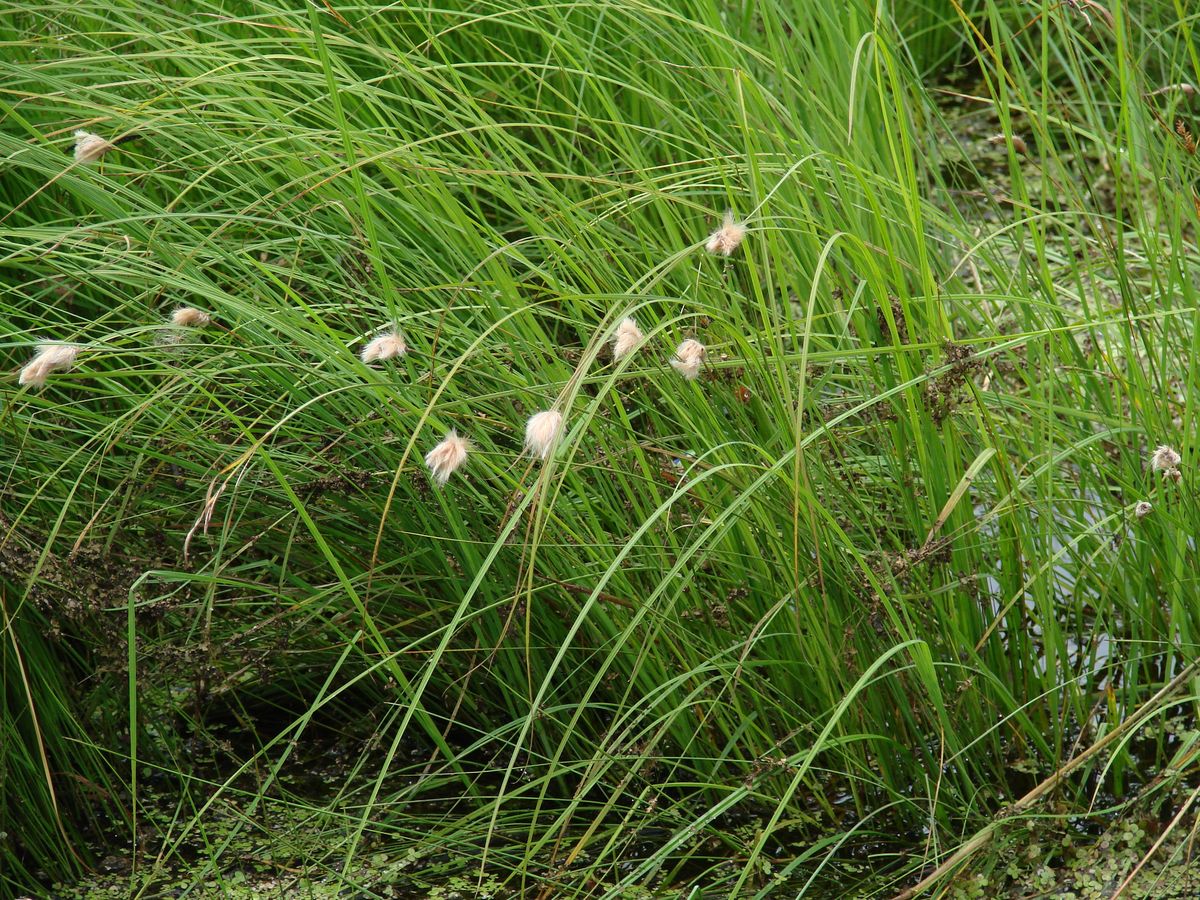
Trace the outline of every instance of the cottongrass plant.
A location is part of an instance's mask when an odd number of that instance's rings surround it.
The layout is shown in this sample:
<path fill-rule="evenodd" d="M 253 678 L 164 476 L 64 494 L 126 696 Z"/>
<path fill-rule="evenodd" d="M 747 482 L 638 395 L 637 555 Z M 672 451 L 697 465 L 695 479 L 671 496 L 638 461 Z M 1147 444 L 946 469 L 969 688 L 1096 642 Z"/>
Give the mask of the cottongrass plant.
<path fill-rule="evenodd" d="M 525 448 L 534 455 L 544 460 L 548 458 L 560 439 L 563 430 L 564 420 L 562 413 L 556 409 L 550 409 L 533 414 L 528 420 L 525 432 Z"/>
<path fill-rule="evenodd" d="M 1179 92 L 1189 97 L 1193 96 L 1197 93 L 1197 89 L 1192 83 L 1185 82 L 1171 84 L 1165 85 L 1151 92 L 1148 96 L 1153 97 L 1175 92 Z"/>
<path fill-rule="evenodd" d="M 1170 480 L 1179 483 L 1182 479 L 1182 474 L 1179 468 L 1182 461 L 1180 454 L 1174 449 L 1167 445 L 1160 445 L 1153 451 L 1150 461 L 1151 470 L 1161 472 L 1164 480 Z"/>
<path fill-rule="evenodd" d="M 745 238 L 747 230 L 745 225 L 736 221 L 731 209 L 730 210 L 726 212 L 721 226 L 710 235 L 705 245 L 708 252 L 715 255 L 731 256 L 738 248 Z"/>
<path fill-rule="evenodd" d="M 85 164 L 98 161 L 107 153 L 116 147 L 114 143 L 96 134 L 81 129 L 75 132 L 74 158 L 77 163 Z"/>
<path fill-rule="evenodd" d="M 361 352 L 361 359 L 366 364 L 401 357 L 407 354 L 408 348 L 403 336 L 396 330 L 391 330 L 378 335 L 365 345 Z"/>
<path fill-rule="evenodd" d="M 1160 445 L 1152 452 L 1150 460 L 1150 466 L 1153 471 L 1167 471 L 1178 468 L 1181 462 L 1181 457 L 1179 453 L 1171 447 L 1167 445 Z"/>
<path fill-rule="evenodd" d="M 1194 160 L 1169 136 L 1176 96 L 1142 99 L 1143 86 L 1196 80 L 1179 15 L 1163 30 L 1151 20 L 1181 4 L 1131 4 L 1115 34 L 1074 25 L 1027 29 L 1018 2 L 980 4 L 1002 63 L 951 10 L 944 45 L 978 63 L 984 103 L 966 105 L 967 137 L 1027 127 L 1029 153 L 998 174 L 962 156 L 963 130 L 897 33 L 954 4 L 911 4 L 903 16 L 867 4 L 765 3 L 759 17 L 712 15 L 711 4 L 584 4 L 579 15 L 503 0 L 472 9 L 397 8 L 367 29 L 343 29 L 361 6 L 257 3 L 269 30 L 232 22 L 197 29 L 187 4 L 143 4 L 135 18 L 114 7 L 44 0 L 28 15 L 0 18 L 5 74 L 27 129 L 59 135 L 57 161 L 72 166 L 63 90 L 85 100 L 101 123 L 124 121 L 161 86 L 160 59 L 225 77 L 177 80 L 180 101 L 153 111 L 162 154 L 134 184 L 71 178 L 47 191 L 43 159 L 12 131 L 5 146 L 5 275 L 18 289 L 0 292 L 3 332 L 76 339 L 65 321 L 139 334 L 149 289 L 214 312 L 240 336 L 174 378 L 140 361 L 67 392 L 11 391 L 4 408 L 2 676 L 18 689 L 0 714 L 1 892 L 33 896 L 109 855 L 142 860 L 122 895 L 218 882 L 248 838 L 296 857 L 270 876 L 284 893 L 327 873 L 360 895 L 400 877 L 368 869 L 375 850 L 431 883 L 500 881 L 510 895 L 890 896 L 1003 814 L 981 876 L 1043 833 L 1038 809 L 1006 813 L 1029 780 L 1012 758 L 1051 773 L 1159 690 L 1200 639 L 1178 497 L 1149 515 L 1171 540 L 1112 540 L 1114 524 L 1135 514 L 1111 487 L 1161 479 L 1147 464 L 1152 446 L 1115 452 L 1177 411 L 1148 377 L 1115 378 L 1081 354 L 1079 334 L 1094 335 L 1096 359 L 1128 351 L 1124 311 L 1084 300 L 1048 306 L 1030 259 L 1065 293 L 1150 294 L 1156 277 L 1083 223 L 1104 216 L 1168 267 L 1193 259 L 1172 185 Z M 569 379 L 577 348 L 609 344 L 621 315 L 682 296 L 730 354 L 727 382 L 628 394 L 584 370 L 559 399 L 515 411 L 514 396 Z M 464 503 L 427 501 L 457 453 L 421 459 L 437 442 L 424 417 L 451 409 L 508 426 L 535 456 L 566 455 L 565 413 L 597 449 L 535 491 L 518 466 L 497 466 Z M 1165 769 L 1178 748 L 1140 739 L 1137 758 L 1117 744 L 1052 784 L 1058 818 L 1088 814 L 1096 788 L 1142 815 L 1129 777 Z M 1195 385 L 1193 288 L 1185 278 L 1138 331 L 1148 357 L 1177 360 L 1181 384 Z M 440 356 L 428 379 L 393 393 L 362 390 L 360 352 L 383 367 L 425 315 L 437 315 Z M 739 255 L 749 232 L 713 198 L 702 225 L 694 206 L 705 193 L 747 198 L 746 217 L 771 227 L 760 270 Z M 1085 178 L 1107 157 L 1138 185 L 1110 209 Z M 374 69 L 435 40 L 440 64 L 406 69 L 404 91 Z M 996 389 L 973 390 L 965 363 L 938 375 L 947 341 L 969 349 Z M 213 552 L 188 560 L 185 512 L 202 499 Z M 876 340 L 874 299 L 910 336 L 904 347 Z M 662 345 L 682 380 L 717 361 Z M 332 94 L 355 99 L 313 116 L 278 116 Z M 330 755 L 317 727 L 349 765 L 290 781 Z M 286 279 L 259 263 L 251 249 L 290 260 Z M 195 127 L 186 110 L 219 110 L 222 127 Z M 224 837 L 209 826 L 228 819 L 259 833 Z M 396 134 L 421 135 L 420 153 L 396 153 Z M 52 288 L 60 276 L 79 286 L 68 307 Z M 104 252 L 102 243 L 128 234 L 137 252 Z M 810 297 L 802 322 L 787 313 L 789 295 Z M 871 35 L 870 78 L 853 53 Z M 646 58 L 696 60 L 697 66 L 640 66 Z M 54 625 L 80 596 L 87 616 Z M 1178 800 L 1167 777 L 1149 803 Z M 56 22 L 52 54 L 36 25 Z M 450 478 L 473 474 L 474 450 Z"/>
<path fill-rule="evenodd" d="M 212 323 L 211 315 L 195 307 L 188 306 L 179 306 L 170 315 L 170 322 L 174 325 L 180 327 L 205 328 Z"/>
<path fill-rule="evenodd" d="M 445 485 L 453 474 L 466 462 L 470 448 L 469 441 L 452 429 L 447 433 L 446 437 L 425 456 L 425 462 L 435 483 L 440 487 Z"/>
<path fill-rule="evenodd" d="M 73 367 L 82 348 L 76 344 L 48 341 L 39 344 L 32 360 L 20 370 L 19 384 L 39 388 L 45 385 L 48 377 L 52 372 L 65 370 Z"/>
<path fill-rule="evenodd" d="M 1016 152 L 1024 155 L 1028 155 L 1029 151 L 1028 145 L 1022 136 L 1018 134 L 1014 134 L 1010 137 L 1003 133 L 998 133 L 991 136 L 987 139 L 987 143 L 993 146 L 1005 146 L 1010 140 Z"/>
<path fill-rule="evenodd" d="M 676 350 L 671 362 L 672 367 L 687 380 L 695 380 L 699 375 L 702 362 L 706 352 L 705 346 L 697 340 L 690 338 L 682 341 Z"/>
<path fill-rule="evenodd" d="M 613 340 L 613 359 L 618 361 L 630 355 L 642 341 L 644 336 L 635 319 L 631 317 L 626 317 L 618 325 Z"/>

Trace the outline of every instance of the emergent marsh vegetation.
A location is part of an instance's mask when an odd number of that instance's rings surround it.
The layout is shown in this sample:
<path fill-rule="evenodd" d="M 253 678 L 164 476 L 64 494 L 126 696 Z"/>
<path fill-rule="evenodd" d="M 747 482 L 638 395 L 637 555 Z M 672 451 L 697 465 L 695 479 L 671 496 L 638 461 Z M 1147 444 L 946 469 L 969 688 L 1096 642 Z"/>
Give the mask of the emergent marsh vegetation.
<path fill-rule="evenodd" d="M 0 895 L 576 897 L 1017 896 L 1054 890 L 1135 895 L 1185 884 L 1198 766 L 1197 435 L 1200 370 L 1198 16 L 1181 0 L 902 0 L 842 3 L 597 0 L 374 4 L 264 0 L 0 0 L 0 781 Z"/>

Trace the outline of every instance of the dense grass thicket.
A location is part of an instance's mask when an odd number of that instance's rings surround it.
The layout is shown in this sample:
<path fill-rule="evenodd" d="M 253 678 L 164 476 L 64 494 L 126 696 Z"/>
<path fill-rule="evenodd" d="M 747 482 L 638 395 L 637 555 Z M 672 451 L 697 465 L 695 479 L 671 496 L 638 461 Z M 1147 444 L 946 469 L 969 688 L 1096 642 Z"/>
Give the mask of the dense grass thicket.
<path fill-rule="evenodd" d="M 1171 824 L 1197 766 L 1196 441 L 1200 379 L 1196 12 L 1185 2 L 687 0 L 366 4 L 269 0 L 0 0 L 0 896 L 47 892 L 122 865 L 140 897 L 183 883 L 203 897 L 233 890 L 249 858 L 270 860 L 286 897 L 328 883 L 377 897 L 386 890 L 539 897 L 889 895 L 999 867 L 1048 820 L 1075 832 L 1137 809 Z M 471 442 L 467 463 L 438 487 L 423 458 L 452 428 Z M 83 348 L 39 389 L 18 376 L 45 339 Z M 523 450 L 527 417 L 554 407 L 565 431 L 544 461 Z M 728 258 L 704 249 L 728 209 L 748 232 Z M 364 364 L 362 348 L 388 327 L 403 333 L 407 355 Z M 671 354 L 688 337 L 708 348 L 699 379 L 681 378 Z M 72 158 L 77 128 L 119 143 L 93 163 Z M 613 358 L 613 330 L 631 315 L 644 335 L 630 354 Z M 1179 451 L 1178 478 L 1148 464 L 1158 444 Z M 181 304 L 212 315 L 205 328 L 170 323 Z"/>

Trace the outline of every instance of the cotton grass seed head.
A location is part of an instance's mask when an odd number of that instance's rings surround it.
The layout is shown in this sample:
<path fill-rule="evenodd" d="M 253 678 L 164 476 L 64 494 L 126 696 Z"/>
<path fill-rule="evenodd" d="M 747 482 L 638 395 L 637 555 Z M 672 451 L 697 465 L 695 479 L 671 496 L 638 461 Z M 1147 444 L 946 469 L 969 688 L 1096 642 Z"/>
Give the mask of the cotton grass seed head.
<path fill-rule="evenodd" d="M 715 255 L 730 256 L 735 252 L 745 238 L 747 230 L 744 224 L 736 222 L 732 211 L 727 211 L 721 226 L 710 235 L 706 244 L 706 250 Z"/>
<path fill-rule="evenodd" d="M 378 335 L 365 345 L 361 352 L 361 358 L 364 363 L 369 363 L 391 359 L 405 355 L 409 351 L 401 334 L 396 329 Z"/>
<path fill-rule="evenodd" d="M 42 388 L 51 372 L 69 369 L 75 362 L 82 348 L 78 345 L 65 343 L 47 341 L 39 344 L 32 360 L 22 368 L 19 378 L 19 384 Z"/>
<path fill-rule="evenodd" d="M 1028 155 L 1029 151 L 1028 145 L 1022 136 L 1018 134 L 1012 134 L 1011 140 L 1014 150 L 1023 155 Z M 991 136 L 987 139 L 988 143 L 994 146 L 1001 146 L 1006 144 L 1010 138 L 1002 132 Z"/>
<path fill-rule="evenodd" d="M 1150 466 L 1153 471 L 1161 471 L 1166 472 L 1173 469 L 1177 469 L 1181 462 L 1181 458 L 1178 452 L 1171 447 L 1166 445 L 1160 445 L 1153 452 L 1150 459 Z"/>
<path fill-rule="evenodd" d="M 644 336 L 633 317 L 626 317 L 618 325 L 613 340 L 613 358 L 618 361 L 629 355 L 641 342 Z"/>
<path fill-rule="evenodd" d="M 525 447 L 534 455 L 544 460 L 547 459 L 557 444 L 562 434 L 564 421 L 562 413 L 555 409 L 551 409 L 536 413 L 528 419 L 525 432 Z"/>
<path fill-rule="evenodd" d="M 1134 508 L 1134 514 L 1137 519 L 1143 519 L 1152 512 L 1153 508 L 1152 504 L 1147 501 L 1139 501 Z"/>
<path fill-rule="evenodd" d="M 425 462 L 435 483 L 440 487 L 445 485 L 456 470 L 465 463 L 470 449 L 469 442 L 452 430 L 447 433 L 446 437 L 425 456 Z"/>
<path fill-rule="evenodd" d="M 1194 96 L 1197 92 L 1197 88 L 1189 83 L 1183 82 L 1181 83 L 1169 84 L 1150 92 L 1149 96 L 1157 96 L 1174 92 L 1179 92 L 1189 97 Z"/>
<path fill-rule="evenodd" d="M 78 129 L 74 134 L 75 141 L 74 152 L 74 158 L 77 163 L 89 163 L 97 161 L 115 147 L 113 143 L 93 133 Z"/>
<path fill-rule="evenodd" d="M 706 352 L 706 347 L 697 340 L 688 338 L 684 340 L 677 349 L 671 363 L 672 367 L 687 380 L 694 380 L 698 377 L 703 359 Z"/>
<path fill-rule="evenodd" d="M 189 306 L 179 306 L 170 315 L 170 322 L 175 326 L 184 327 L 202 328 L 211 324 L 211 315 L 197 308 Z"/>

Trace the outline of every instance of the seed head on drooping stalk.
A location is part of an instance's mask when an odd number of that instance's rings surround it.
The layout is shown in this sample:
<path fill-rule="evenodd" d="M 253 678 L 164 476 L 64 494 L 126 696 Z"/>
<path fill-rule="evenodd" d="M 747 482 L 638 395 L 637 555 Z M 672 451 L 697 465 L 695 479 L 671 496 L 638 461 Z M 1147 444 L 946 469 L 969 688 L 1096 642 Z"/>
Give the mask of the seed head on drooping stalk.
<path fill-rule="evenodd" d="M 1170 480 L 1179 483 L 1182 479 L 1182 474 L 1179 468 L 1182 462 L 1180 454 L 1174 449 L 1167 445 L 1160 445 L 1152 453 L 1150 459 L 1150 470 L 1161 472 L 1164 480 Z"/>
<path fill-rule="evenodd" d="M 392 329 L 376 336 L 363 347 L 360 355 L 363 362 L 369 364 L 373 362 L 386 360 L 403 356 L 407 354 L 408 348 L 404 339 L 398 330 Z"/>
<path fill-rule="evenodd" d="M 612 348 L 614 361 L 619 361 L 630 354 L 642 341 L 644 336 L 636 321 L 633 317 L 625 317 L 618 325 L 615 331 Z"/>
<path fill-rule="evenodd" d="M 697 340 L 690 338 L 682 341 L 670 362 L 673 368 L 688 381 L 695 380 L 699 375 L 701 365 L 706 352 L 705 346 Z"/>
<path fill-rule="evenodd" d="M 82 349 L 79 345 L 53 341 L 43 341 L 38 344 L 33 358 L 21 370 L 19 377 L 19 384 L 39 388 L 44 386 L 51 372 L 67 370 L 72 367 Z"/>
<path fill-rule="evenodd" d="M 705 246 L 708 252 L 715 255 L 731 256 L 738 248 L 746 237 L 747 229 L 745 225 L 736 221 L 732 210 L 727 210 L 722 223 L 709 237 Z"/>
<path fill-rule="evenodd" d="M 210 314 L 195 307 L 187 306 L 179 306 L 170 313 L 170 320 L 173 325 L 180 327 L 203 328 L 211 324 L 212 319 Z"/>
<path fill-rule="evenodd" d="M 525 432 L 525 447 L 534 455 L 544 460 L 548 458 L 556 446 L 562 435 L 564 420 L 562 413 L 556 409 L 549 409 L 534 414 L 528 419 Z"/>
<path fill-rule="evenodd" d="M 445 485 L 456 470 L 460 468 L 466 461 L 470 448 L 470 442 L 457 434 L 456 430 L 451 430 L 440 443 L 433 448 L 425 457 L 425 462 L 435 483 L 440 487 Z"/>

